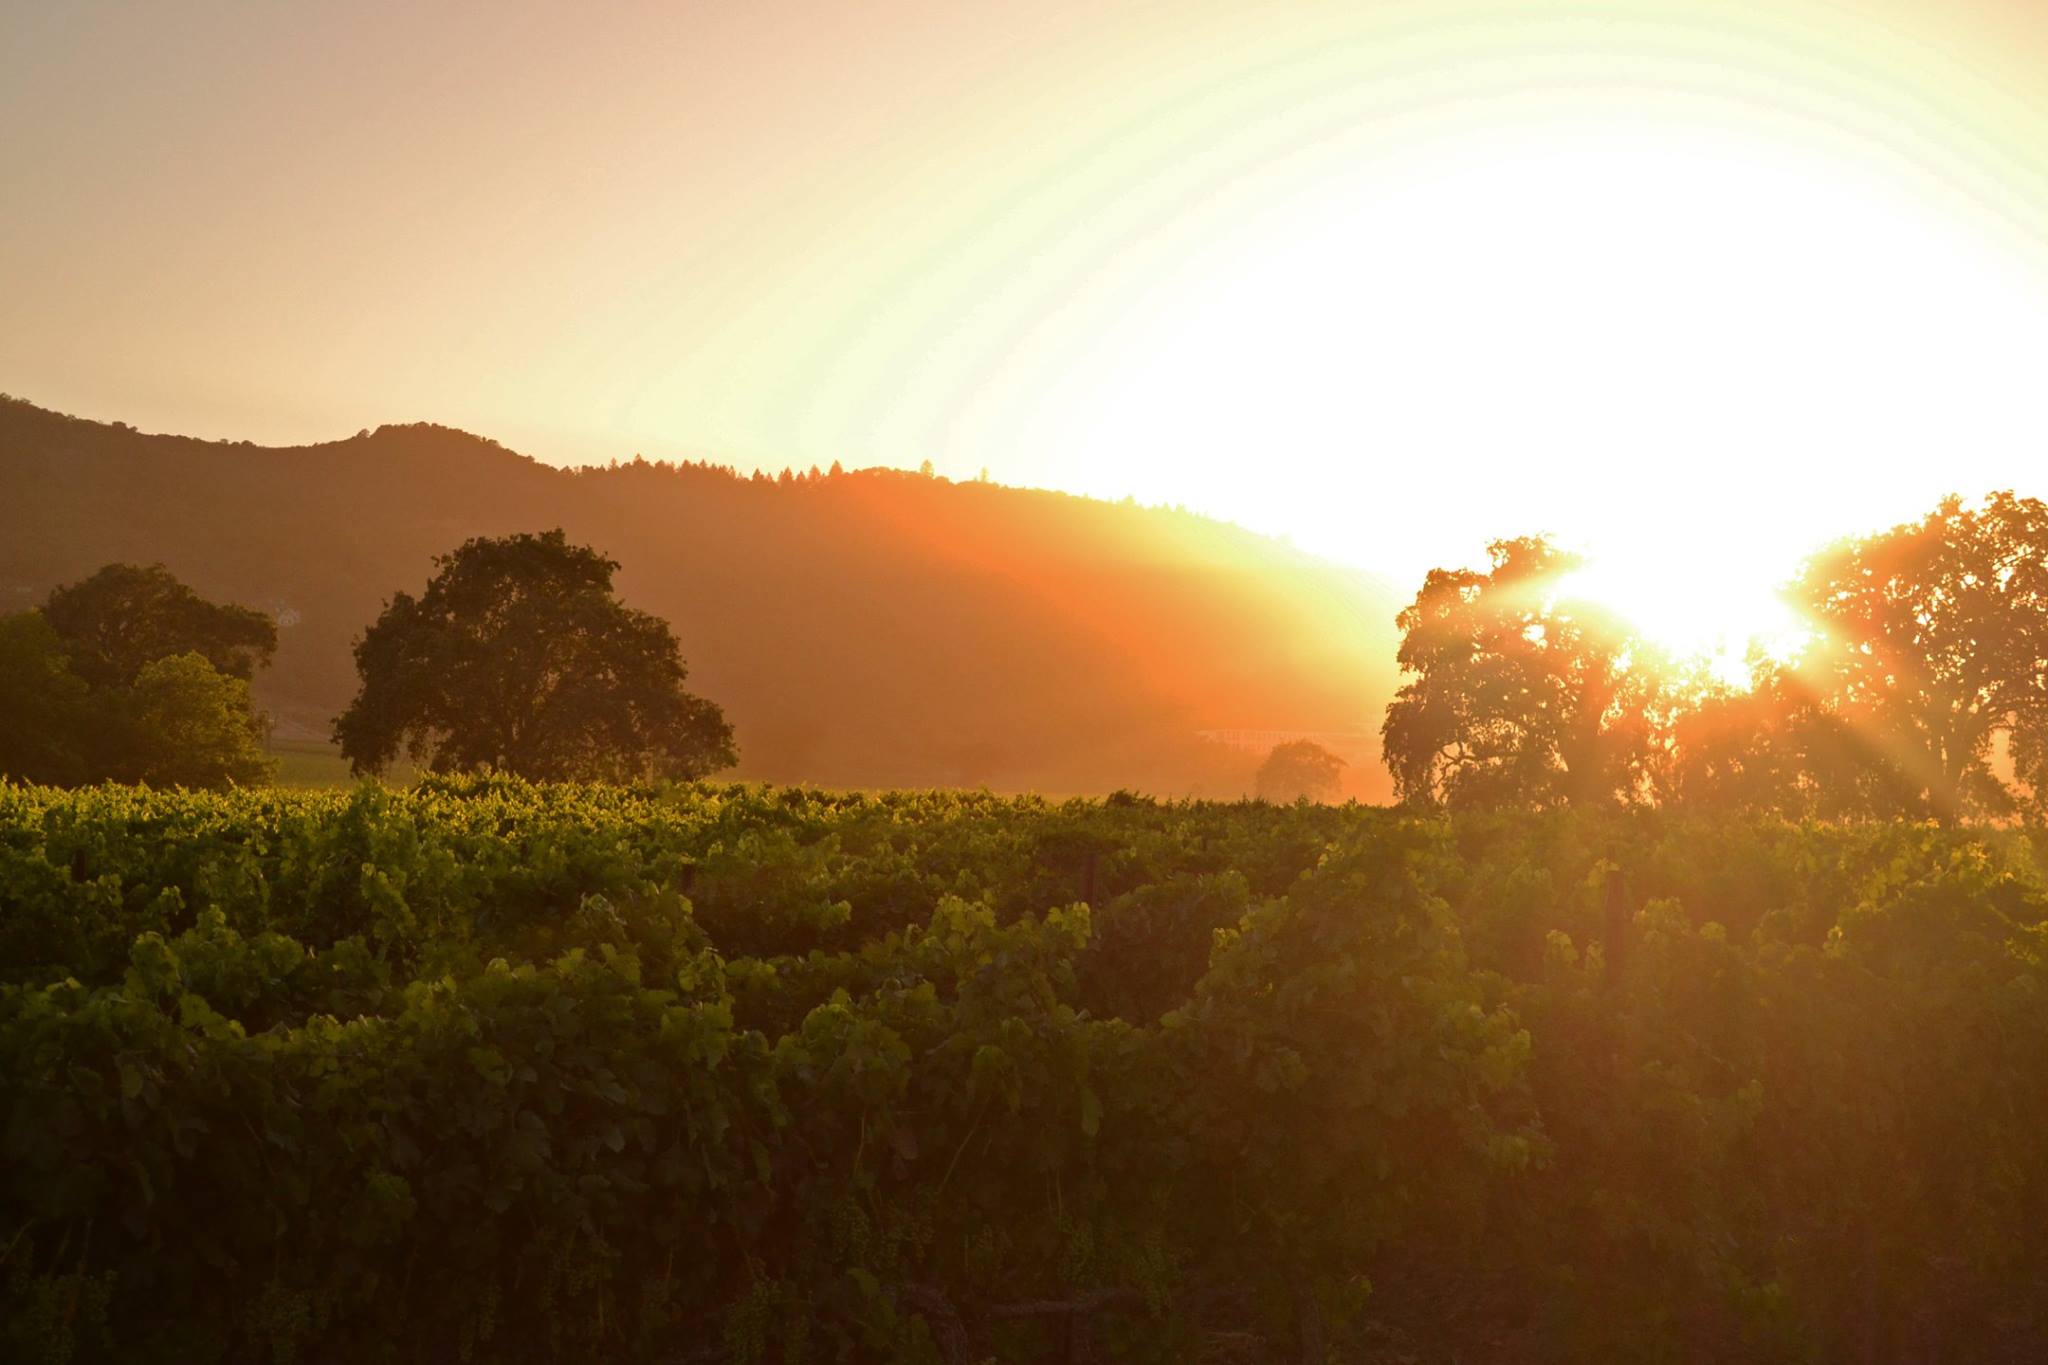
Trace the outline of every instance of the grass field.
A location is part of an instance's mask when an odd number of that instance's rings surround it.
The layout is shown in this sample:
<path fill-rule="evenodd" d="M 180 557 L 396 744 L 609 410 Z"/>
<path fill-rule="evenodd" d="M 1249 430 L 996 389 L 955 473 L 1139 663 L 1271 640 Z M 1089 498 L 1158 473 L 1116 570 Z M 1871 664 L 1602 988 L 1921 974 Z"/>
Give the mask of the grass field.
<path fill-rule="evenodd" d="M 274 785 L 285 788 L 307 790 L 326 790 L 346 788 L 356 784 L 347 762 L 334 744 L 308 739 L 274 739 L 266 745 L 267 752 L 278 762 Z M 402 760 L 395 763 L 382 775 L 385 782 L 398 786 L 409 785 L 420 774 L 415 766 Z"/>
<path fill-rule="evenodd" d="M 315 740 L 274 740 L 266 746 L 269 753 L 277 762 L 276 785 L 292 788 L 311 789 L 344 787 L 352 783 L 348 765 L 334 745 Z"/>

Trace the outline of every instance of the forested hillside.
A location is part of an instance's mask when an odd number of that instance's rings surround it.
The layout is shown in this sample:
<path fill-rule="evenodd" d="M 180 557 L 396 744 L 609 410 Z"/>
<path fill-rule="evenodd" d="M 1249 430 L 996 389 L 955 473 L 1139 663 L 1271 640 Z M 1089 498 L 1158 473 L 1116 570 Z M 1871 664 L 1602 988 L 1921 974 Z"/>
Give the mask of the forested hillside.
<path fill-rule="evenodd" d="M 751 479 L 715 466 L 633 462 L 607 469 L 561 470 L 460 431 L 426 424 L 382 427 L 346 440 L 286 449 L 158 435 L 57 414 L 11 398 L 0 403 L 0 610 L 19 610 L 111 561 L 161 562 L 208 597 L 269 610 L 281 626 L 276 664 L 256 682 L 283 735 L 320 736 L 354 691 L 349 645 L 394 590 L 419 591 L 433 559 L 470 537 L 558 527 L 620 560 L 623 598 L 673 622 L 696 690 L 722 704 L 737 730 L 743 776 L 861 786 L 955 784 L 1081 792 L 1139 785 L 1163 792 L 1246 791 L 1261 755 L 1199 739 L 1202 730 L 1372 732 L 1393 689 L 1393 594 L 1371 580 L 1226 524 L 1184 513 L 881 470 Z M 1387 789 L 1355 753 L 1348 790 L 1372 798 Z"/>

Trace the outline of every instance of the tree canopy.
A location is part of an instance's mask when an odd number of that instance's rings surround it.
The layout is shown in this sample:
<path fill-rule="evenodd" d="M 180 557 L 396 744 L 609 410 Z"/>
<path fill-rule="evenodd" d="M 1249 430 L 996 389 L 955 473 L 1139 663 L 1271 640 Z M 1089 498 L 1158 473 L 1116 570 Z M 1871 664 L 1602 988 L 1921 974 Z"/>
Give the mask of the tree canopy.
<path fill-rule="evenodd" d="M 1853 770 L 1834 775 L 1868 790 L 1870 803 L 1950 819 L 1967 814 L 2006 815 L 2029 803 L 2040 816 L 2044 756 L 2048 758 L 2048 505 L 2001 491 L 1973 507 L 1951 496 L 1925 518 L 1870 537 L 1845 540 L 1811 559 L 1792 591 L 1817 628 L 1814 639 L 1791 672 L 1813 709 L 1852 740 Z M 1999 742 L 2010 746 L 2010 776 L 2000 773 Z"/>
<path fill-rule="evenodd" d="M 65 656 L 62 643 L 41 612 L 32 610 L 0 617 L 0 776 L 47 785 L 70 785 L 86 780 L 90 766 L 80 744 L 87 731 L 88 690 Z"/>
<path fill-rule="evenodd" d="M 117 780 L 146 782 L 153 785 L 208 788 L 259 783 L 270 776 L 274 766 L 261 747 L 261 724 L 252 712 L 248 682 L 219 670 L 199 651 L 189 651 L 145 663 L 125 692 L 127 740 L 108 773 Z"/>
<path fill-rule="evenodd" d="M 44 607 L 0 618 L 0 776 L 56 786 L 106 780 L 168 786 L 212 787 L 263 781 L 273 770 L 262 743 L 267 723 L 252 707 L 248 678 L 275 648 L 275 627 L 261 612 L 203 600 L 162 566 L 116 564 L 52 593 Z"/>
<path fill-rule="evenodd" d="M 334 735 L 355 772 L 379 772 L 402 753 L 436 771 L 495 769 L 535 779 L 588 780 L 701 776 L 735 762 L 731 730 L 718 706 L 683 689 L 687 674 L 676 638 L 664 620 L 620 603 L 612 586 L 618 563 L 586 546 L 572 545 L 560 529 L 543 533 L 474 539 L 435 561 L 436 571 L 419 597 L 397 592 L 354 648 L 361 688 L 354 702 L 335 722 Z"/>
<path fill-rule="evenodd" d="M 1789 814 L 1804 809 L 1811 794 L 1806 774 L 1812 760 L 1820 756 L 1816 743 L 1821 730 L 1791 678 L 1777 664 L 1760 656 L 1751 659 L 1752 685 L 1745 689 L 1723 680 L 1697 676 L 1681 681 L 1663 736 L 1656 788 L 1662 802 L 1700 809 L 1769 811 Z"/>
<path fill-rule="evenodd" d="M 53 591 L 41 610 L 62 643 L 73 670 L 92 687 L 131 684 L 146 665 L 179 653 L 196 652 L 215 670 L 246 682 L 272 659 L 277 645 L 276 625 L 265 613 L 244 606 L 207 602 L 161 564 L 143 566 L 116 562 L 105 566 L 82 581 Z"/>
<path fill-rule="evenodd" d="M 1414 602 L 1400 613 L 1399 666 L 1412 677 L 1390 703 L 1382 729 L 1383 753 L 1401 799 L 1466 805 L 1614 803 L 1641 795 L 1649 767 L 1660 676 L 1643 641 L 1608 611 L 1565 593 L 1566 580 L 1581 562 L 1542 537 L 1498 541 L 1489 546 L 1489 570 L 1431 570 Z"/>
<path fill-rule="evenodd" d="M 1340 790 L 1345 761 L 1322 746 L 1306 739 L 1286 742 L 1274 746 L 1258 770 L 1254 781 L 1259 797 L 1276 802 L 1292 802 L 1297 800 L 1326 801 L 1334 798 Z"/>
<path fill-rule="evenodd" d="M 1809 559 L 1787 593 L 1811 629 L 1803 644 L 1786 658 L 1753 652 L 1747 688 L 1716 679 L 1702 665 L 1676 671 L 1612 616 L 1568 596 L 1573 560 L 1539 538 L 1498 542 L 1488 571 L 1435 570 L 1402 616 L 1401 665 L 1412 676 L 1388 710 L 1382 734 L 1387 761 L 1402 797 L 1465 804 L 1574 804 L 1643 798 L 1671 805 L 1823 816 L 2048 817 L 2048 505 L 2001 491 L 1971 505 L 1951 496 L 1920 521 L 1840 542 Z"/>

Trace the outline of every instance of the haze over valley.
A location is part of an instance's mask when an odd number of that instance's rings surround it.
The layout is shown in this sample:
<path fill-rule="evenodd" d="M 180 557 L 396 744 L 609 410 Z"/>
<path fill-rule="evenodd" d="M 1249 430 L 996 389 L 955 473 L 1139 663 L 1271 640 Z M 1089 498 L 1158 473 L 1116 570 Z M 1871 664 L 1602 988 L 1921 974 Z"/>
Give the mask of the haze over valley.
<path fill-rule="evenodd" d="M 356 687 L 349 649 L 394 591 L 418 591 L 435 557 L 471 537 L 561 527 L 619 560 L 622 597 L 674 624 L 695 689 L 721 701 L 735 726 L 743 778 L 860 787 L 954 785 L 1081 794 L 1133 787 L 1166 794 L 1240 795 L 1272 744 L 1302 732 L 1349 751 L 1345 792 L 1371 800 L 1390 790 L 1377 760 L 1377 720 L 1394 689 L 1395 590 L 1375 579 L 1205 516 L 885 469 L 752 479 L 715 466 L 556 469 L 477 436 L 429 424 L 391 426 L 326 444 L 278 449 L 157 434 L 55 414 L 14 399 L 0 405 L 0 609 L 19 610 L 108 562 L 162 563 L 205 595 L 269 611 L 280 625 L 276 662 L 256 679 L 256 699 L 274 715 L 281 742 L 320 742 Z"/>

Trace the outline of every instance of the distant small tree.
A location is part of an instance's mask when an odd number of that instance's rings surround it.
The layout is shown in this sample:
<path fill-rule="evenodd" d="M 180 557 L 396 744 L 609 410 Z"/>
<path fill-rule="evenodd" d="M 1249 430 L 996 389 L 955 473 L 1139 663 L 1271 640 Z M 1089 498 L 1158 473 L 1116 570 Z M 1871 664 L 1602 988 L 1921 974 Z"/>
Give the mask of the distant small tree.
<path fill-rule="evenodd" d="M 543 780 L 622 780 L 646 776 L 694 778 L 735 762 L 731 729 L 718 706 L 685 691 L 686 668 L 667 622 L 619 603 L 611 583 L 618 564 L 590 547 L 572 545 L 557 531 L 472 540 L 435 562 L 436 571 L 419 598 L 398 592 L 354 647 L 361 691 L 333 728 L 335 737 L 356 773 L 377 773 L 402 753 L 436 771 L 494 769 Z"/>
<path fill-rule="evenodd" d="M 1291 802 L 1303 799 L 1320 802 L 1333 799 L 1340 790 L 1345 761 L 1313 741 L 1297 740 L 1274 745 L 1255 776 L 1255 788 L 1259 797 L 1276 802 Z"/>
<path fill-rule="evenodd" d="M 130 684 L 146 664 L 180 653 L 197 652 L 216 670 L 246 682 L 272 659 L 277 645 L 276 625 L 264 612 L 232 604 L 217 604 L 202 598 L 161 564 L 145 566 L 117 563 L 105 566 L 81 582 L 56 589 L 43 605 L 43 615 L 62 642 L 73 670 L 92 687 Z"/>

